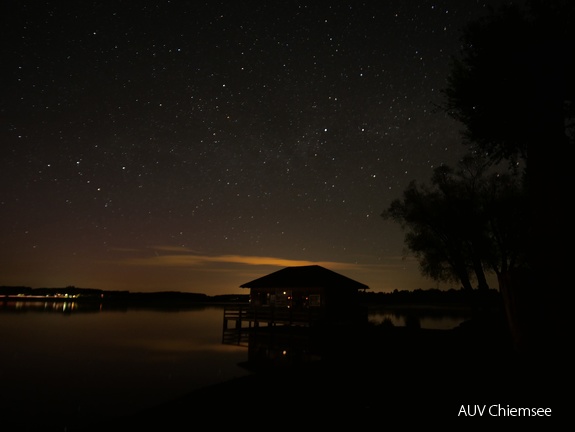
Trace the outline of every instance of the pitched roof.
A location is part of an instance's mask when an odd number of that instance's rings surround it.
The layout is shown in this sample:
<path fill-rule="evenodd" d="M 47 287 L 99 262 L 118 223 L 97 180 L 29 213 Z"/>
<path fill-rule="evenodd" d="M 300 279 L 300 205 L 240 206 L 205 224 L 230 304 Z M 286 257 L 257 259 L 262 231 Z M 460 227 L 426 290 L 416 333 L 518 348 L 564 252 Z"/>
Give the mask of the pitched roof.
<path fill-rule="evenodd" d="M 310 265 L 308 266 L 300 266 L 288 267 L 251 281 L 240 285 L 241 288 L 268 288 L 323 287 L 342 286 L 359 289 L 370 289 L 367 285 L 361 283 L 335 272 L 318 265 Z"/>

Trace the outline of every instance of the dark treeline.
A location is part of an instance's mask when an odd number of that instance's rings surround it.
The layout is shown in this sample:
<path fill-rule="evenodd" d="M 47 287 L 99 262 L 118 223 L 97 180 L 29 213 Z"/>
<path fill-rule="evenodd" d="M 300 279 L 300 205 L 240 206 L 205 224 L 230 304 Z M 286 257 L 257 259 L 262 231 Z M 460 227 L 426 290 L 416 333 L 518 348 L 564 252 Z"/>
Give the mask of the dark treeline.
<path fill-rule="evenodd" d="M 479 305 L 494 306 L 498 306 L 501 301 L 498 291 L 494 289 L 484 290 L 474 290 L 452 289 L 447 290 L 431 289 L 417 289 L 412 291 L 404 290 L 395 290 L 392 292 L 366 292 L 360 293 L 360 300 L 363 304 L 370 305 L 370 304 L 396 306 L 452 306 L 475 307 Z"/>
<path fill-rule="evenodd" d="M 58 288 L 35 288 L 20 286 L 1 286 L 0 291 L 0 296 L 19 296 L 50 297 L 51 300 L 57 299 L 81 302 L 115 303 L 134 305 L 176 305 L 214 303 L 249 303 L 249 294 L 227 294 L 210 296 L 202 293 L 193 293 L 173 291 L 157 292 L 149 292 L 111 291 L 89 288 L 80 288 L 73 286 Z M 445 306 L 471 306 L 486 302 L 492 305 L 497 304 L 499 298 L 497 290 L 489 290 L 485 292 L 478 290 L 471 291 L 459 289 L 442 290 L 436 289 L 418 289 L 413 291 L 403 290 L 396 290 L 392 292 L 360 292 L 360 302 L 364 304 L 388 305 Z"/>
<path fill-rule="evenodd" d="M 167 304 L 214 303 L 245 302 L 249 301 L 249 295 L 243 295 L 231 294 L 210 296 L 202 293 L 193 293 L 173 291 L 157 292 L 137 292 L 105 290 L 89 288 L 81 288 L 73 286 L 69 286 L 60 288 L 34 288 L 22 286 L 2 286 L 0 289 L 0 296 L 19 296 L 50 297 L 51 300 L 56 300 L 60 298 L 63 300 L 67 299 L 80 302 L 84 301 L 86 302 L 93 301 L 111 303 L 148 304 Z"/>

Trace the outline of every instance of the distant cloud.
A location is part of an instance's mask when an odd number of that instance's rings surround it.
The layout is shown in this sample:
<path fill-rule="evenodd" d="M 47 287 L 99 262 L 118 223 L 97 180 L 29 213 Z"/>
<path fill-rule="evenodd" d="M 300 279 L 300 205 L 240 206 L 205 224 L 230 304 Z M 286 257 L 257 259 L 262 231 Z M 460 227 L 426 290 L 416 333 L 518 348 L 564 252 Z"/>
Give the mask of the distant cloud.
<path fill-rule="evenodd" d="M 358 269 L 364 267 L 355 263 L 332 262 L 326 261 L 320 262 L 304 260 L 294 260 L 275 257 L 250 256 L 238 255 L 219 255 L 213 256 L 197 254 L 192 251 L 185 248 L 169 247 L 161 246 L 153 248 L 155 255 L 153 256 L 129 258 L 121 260 L 120 264 L 139 266 L 170 267 L 195 267 L 208 265 L 216 263 L 223 264 L 240 264 L 256 266 L 278 266 L 283 267 L 313 265 L 320 265 L 332 269 Z M 161 252 L 170 252 L 164 254 Z"/>

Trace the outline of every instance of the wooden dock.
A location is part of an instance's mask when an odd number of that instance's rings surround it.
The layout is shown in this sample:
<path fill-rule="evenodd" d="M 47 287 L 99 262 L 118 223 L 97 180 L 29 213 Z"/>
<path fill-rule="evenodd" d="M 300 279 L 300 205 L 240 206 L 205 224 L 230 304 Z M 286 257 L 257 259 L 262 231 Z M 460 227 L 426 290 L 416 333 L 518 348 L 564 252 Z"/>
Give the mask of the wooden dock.
<path fill-rule="evenodd" d="M 261 325 L 272 326 L 280 325 L 299 326 L 311 326 L 319 322 L 323 319 L 323 311 L 319 308 L 296 309 L 284 307 L 260 307 L 256 308 L 249 305 L 234 305 L 224 307 L 223 324 L 223 330 L 234 329 L 242 329 L 256 327 Z"/>

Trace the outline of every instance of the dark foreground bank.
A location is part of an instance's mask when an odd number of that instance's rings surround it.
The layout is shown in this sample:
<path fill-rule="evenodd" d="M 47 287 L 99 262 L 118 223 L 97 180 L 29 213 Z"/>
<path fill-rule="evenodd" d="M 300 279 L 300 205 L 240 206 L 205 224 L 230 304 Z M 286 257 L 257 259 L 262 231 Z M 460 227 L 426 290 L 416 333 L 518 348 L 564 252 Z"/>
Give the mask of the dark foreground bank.
<path fill-rule="evenodd" d="M 513 417 L 513 408 L 548 409 L 551 415 L 529 419 L 547 427 L 566 414 L 562 387 L 567 388 L 568 377 L 560 359 L 550 359 L 543 355 L 527 359 L 517 357 L 500 325 L 491 323 L 471 323 L 452 330 L 436 330 L 375 326 L 359 331 L 341 331 L 333 344 L 326 342 L 332 351 L 321 361 L 280 368 L 269 368 L 226 382 L 200 389 L 174 401 L 129 416 L 103 421 L 97 418 L 79 425 L 71 422 L 53 429 L 46 426 L 37 430 L 65 430 L 69 432 L 124 431 L 188 431 L 201 429 L 230 427 L 255 430 L 270 430 L 285 427 L 297 427 L 303 430 L 326 428 L 390 427 L 398 422 L 402 425 L 433 426 L 439 423 L 458 422 L 463 426 L 470 423 L 469 417 L 495 420 L 502 417 Z"/>

